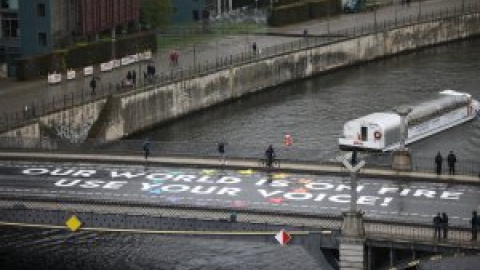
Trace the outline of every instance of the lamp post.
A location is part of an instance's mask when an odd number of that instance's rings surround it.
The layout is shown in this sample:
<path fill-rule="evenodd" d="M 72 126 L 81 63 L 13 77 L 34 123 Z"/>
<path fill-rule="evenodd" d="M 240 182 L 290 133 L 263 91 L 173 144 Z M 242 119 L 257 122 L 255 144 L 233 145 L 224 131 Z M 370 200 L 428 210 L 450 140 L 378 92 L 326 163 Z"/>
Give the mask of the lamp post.
<path fill-rule="evenodd" d="M 394 0 L 393 4 L 394 2 L 395 19 L 395 28 L 397 25 L 397 4 Z"/>
<path fill-rule="evenodd" d="M 423 1 L 419 1 L 418 3 L 419 9 L 418 18 L 418 22 L 422 21 L 421 20 L 421 13 L 422 11 L 421 6 L 421 2 Z"/>
<path fill-rule="evenodd" d="M 116 30 L 114 26 L 111 31 L 111 46 L 112 60 L 115 60 L 116 58 L 116 50 L 115 46 L 116 38 Z"/>
<path fill-rule="evenodd" d="M 399 170 L 407 171 L 411 170 L 411 158 L 409 150 L 405 146 L 408 135 L 408 128 L 407 117 L 411 112 L 413 108 L 406 106 L 402 106 L 400 107 L 394 108 L 394 112 L 400 116 L 400 135 L 399 148 L 393 152 L 393 159 L 392 168 Z"/>
<path fill-rule="evenodd" d="M 412 111 L 411 107 L 406 106 L 404 107 L 398 107 L 394 109 L 394 112 L 397 113 L 400 117 L 400 145 L 399 150 L 404 150 L 406 149 L 405 145 L 406 139 L 408 135 L 408 127 L 407 118 L 408 114 Z"/>
<path fill-rule="evenodd" d="M 343 213 L 344 219 L 342 225 L 342 235 L 346 236 L 357 237 L 363 237 L 365 233 L 363 222 L 363 214 L 357 210 L 357 201 L 358 193 L 357 195 L 358 180 L 357 176 L 358 172 L 361 168 L 365 166 L 365 161 L 357 162 L 357 152 L 354 150 L 351 155 L 337 157 L 337 160 L 341 162 L 347 169 L 350 173 L 350 207 L 349 211 Z"/>

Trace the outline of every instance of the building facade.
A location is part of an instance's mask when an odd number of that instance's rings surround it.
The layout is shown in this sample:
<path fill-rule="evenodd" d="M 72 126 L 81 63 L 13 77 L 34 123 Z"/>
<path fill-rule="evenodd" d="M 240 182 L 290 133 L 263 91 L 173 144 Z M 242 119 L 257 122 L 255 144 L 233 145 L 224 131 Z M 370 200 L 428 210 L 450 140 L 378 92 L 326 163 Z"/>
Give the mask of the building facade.
<path fill-rule="evenodd" d="M 139 21 L 141 0 L 0 0 L 0 76 L 15 76 L 16 72 L 15 65 L 15 59 L 31 56 L 46 54 L 71 44 L 75 36 L 85 37 L 98 35 L 104 32 Z"/>

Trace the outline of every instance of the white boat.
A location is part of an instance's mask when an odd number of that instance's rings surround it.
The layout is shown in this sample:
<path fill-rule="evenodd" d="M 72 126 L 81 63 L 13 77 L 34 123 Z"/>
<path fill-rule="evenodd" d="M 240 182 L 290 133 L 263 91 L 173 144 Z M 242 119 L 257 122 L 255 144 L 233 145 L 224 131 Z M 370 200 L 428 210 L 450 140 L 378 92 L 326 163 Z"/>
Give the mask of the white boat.
<path fill-rule="evenodd" d="M 423 102 L 413 107 L 407 118 L 408 125 L 407 138 L 405 143 L 409 144 L 465 122 L 475 119 L 480 114 L 480 103 L 467 93 L 458 92 L 453 90 L 445 90 L 440 92 L 437 97 L 431 100 Z M 400 116 L 393 112 L 382 112 L 380 113 L 374 113 L 357 119 L 351 120 L 344 124 L 342 137 L 339 140 L 339 147 L 343 150 L 349 150 L 356 149 L 360 150 L 389 151 L 398 148 L 400 144 Z"/>

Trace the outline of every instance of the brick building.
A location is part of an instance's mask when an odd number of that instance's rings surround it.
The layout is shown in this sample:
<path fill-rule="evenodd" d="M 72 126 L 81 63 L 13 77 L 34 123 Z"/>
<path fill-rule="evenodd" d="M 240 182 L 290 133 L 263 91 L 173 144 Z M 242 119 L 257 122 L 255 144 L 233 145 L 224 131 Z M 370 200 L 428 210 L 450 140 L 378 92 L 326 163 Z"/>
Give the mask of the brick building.
<path fill-rule="evenodd" d="M 16 76 L 15 59 L 49 53 L 53 50 L 62 48 L 72 43 L 74 36 L 92 37 L 120 26 L 127 26 L 139 21 L 141 0 L 0 0 L 0 76 Z"/>

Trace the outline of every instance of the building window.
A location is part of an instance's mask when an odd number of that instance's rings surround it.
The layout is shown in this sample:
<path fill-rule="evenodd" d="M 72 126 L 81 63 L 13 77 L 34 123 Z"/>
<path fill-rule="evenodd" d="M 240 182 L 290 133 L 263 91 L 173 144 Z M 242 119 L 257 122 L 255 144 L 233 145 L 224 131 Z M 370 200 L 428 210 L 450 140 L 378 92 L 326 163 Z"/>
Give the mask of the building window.
<path fill-rule="evenodd" d="M 5 9 L 12 9 L 17 10 L 18 8 L 18 0 L 1 0 L 1 3 L 0 8 Z"/>
<path fill-rule="evenodd" d="M 42 32 L 38 33 L 38 44 L 41 46 L 46 47 L 47 45 L 47 36 L 45 32 Z"/>
<path fill-rule="evenodd" d="M 40 17 L 45 17 L 46 15 L 46 13 L 45 4 L 37 4 L 37 16 Z"/>
<path fill-rule="evenodd" d="M 10 8 L 9 7 L 9 1 L 7 0 L 1 0 L 1 8 L 6 9 Z"/>
<path fill-rule="evenodd" d="M 18 29 L 19 31 L 18 24 L 18 18 L 16 14 L 6 13 L 4 13 L 1 20 L 1 25 L 2 37 L 7 38 L 17 38 L 18 36 Z"/>

